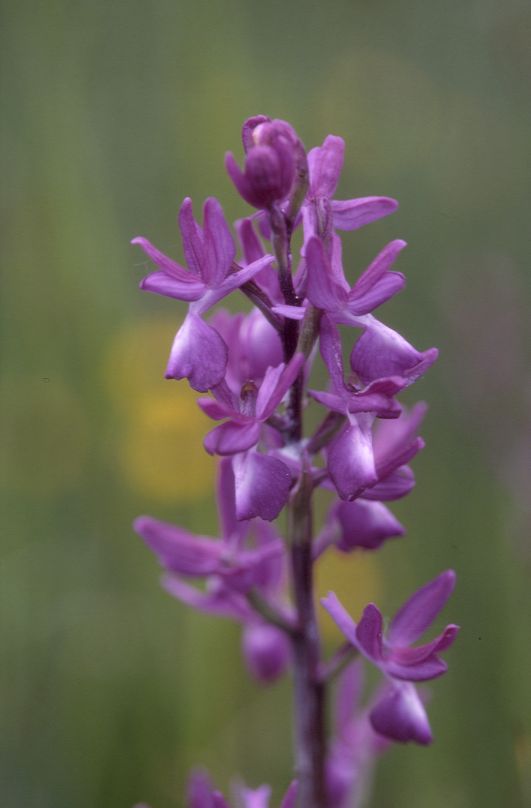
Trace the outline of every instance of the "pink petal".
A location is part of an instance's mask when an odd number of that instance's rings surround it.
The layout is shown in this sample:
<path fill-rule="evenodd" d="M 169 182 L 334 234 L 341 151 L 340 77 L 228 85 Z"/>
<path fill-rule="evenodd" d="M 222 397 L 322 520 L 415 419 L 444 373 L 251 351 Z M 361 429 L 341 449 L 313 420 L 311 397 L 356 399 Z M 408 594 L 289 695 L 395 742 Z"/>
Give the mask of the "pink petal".
<path fill-rule="evenodd" d="M 417 591 L 400 609 L 391 622 L 388 633 L 388 639 L 391 646 L 406 646 L 417 640 L 434 620 L 446 603 L 455 586 L 456 576 L 454 570 L 447 570 Z"/>
<path fill-rule="evenodd" d="M 370 428 L 360 426 L 359 422 L 355 421 L 348 426 L 333 440 L 328 449 L 328 469 L 331 477 L 341 498 L 345 500 L 351 500 L 358 496 L 368 487 L 376 483 L 377 477 L 374 461 Z"/>
<path fill-rule="evenodd" d="M 328 134 L 321 147 L 312 148 L 308 154 L 311 193 L 313 197 L 322 196 L 331 198 L 335 192 L 343 166 L 345 145 L 344 140 L 340 137 Z"/>
<path fill-rule="evenodd" d="M 236 485 L 236 510 L 238 519 L 248 519 L 258 516 L 265 520 L 270 521 L 276 518 L 288 500 L 292 479 L 289 469 L 286 464 L 276 458 L 251 451 L 245 454 L 237 455 L 232 459 Z"/>
<path fill-rule="evenodd" d="M 383 197 L 366 197 L 341 201 L 335 200 L 332 201 L 333 220 L 335 228 L 342 230 L 355 230 L 367 224 L 393 213 L 398 207 L 398 202 L 394 199 Z"/>
<path fill-rule="evenodd" d="M 383 696 L 372 710 L 370 714 L 370 721 L 375 731 L 392 740 L 404 743 L 411 741 L 424 745 L 430 744 L 433 739 L 428 719 L 423 705 L 413 685 L 406 683 L 394 687 Z"/>
<path fill-rule="evenodd" d="M 256 445 L 260 437 L 260 424 L 255 422 L 249 423 L 237 423 L 233 421 L 229 421 L 216 427 L 207 434 L 204 439 L 204 445 L 206 450 L 209 454 L 230 455 L 245 451 Z"/>
<path fill-rule="evenodd" d="M 204 392 L 221 382 L 224 376 L 227 362 L 227 346 L 218 333 L 194 313 L 189 312 L 183 324 L 177 333 L 173 343 L 165 375 L 168 379 L 172 378 L 177 379 L 188 378 L 191 387 L 200 392 Z"/>
<path fill-rule="evenodd" d="M 349 641 L 358 649 L 359 646 L 356 630 L 356 624 L 352 618 L 343 606 L 334 592 L 329 592 L 327 596 L 321 599 L 322 605 L 330 615 L 338 627 Z"/>

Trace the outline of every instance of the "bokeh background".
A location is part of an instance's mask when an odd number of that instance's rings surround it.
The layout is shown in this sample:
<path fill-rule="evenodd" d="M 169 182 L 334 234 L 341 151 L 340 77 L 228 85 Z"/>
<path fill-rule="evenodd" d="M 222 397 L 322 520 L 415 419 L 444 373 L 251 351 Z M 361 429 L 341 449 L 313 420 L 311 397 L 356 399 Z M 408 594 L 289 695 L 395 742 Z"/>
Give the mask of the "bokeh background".
<path fill-rule="evenodd" d="M 234 772 L 253 785 L 270 780 L 278 793 L 290 777 L 289 682 L 265 692 L 249 681 L 240 658 L 238 628 L 187 611 L 158 588 L 158 566 L 129 527 L 134 516 L 145 511 L 208 534 L 217 531 L 212 495 L 213 465 L 199 445 L 207 424 L 184 385 L 161 380 L 171 339 L 185 311 L 181 303 L 138 293 L 137 284 L 147 266 L 129 238 L 144 233 L 165 251 L 181 255 L 175 216 L 182 197 L 219 196 L 231 218 L 246 211 L 223 172 L 224 151 L 239 151 L 240 121 L 257 111 L 291 120 L 309 147 L 332 131 L 348 141 L 342 196 L 387 194 L 402 201 L 399 213 L 344 240 L 351 278 L 389 238 L 405 237 L 410 245 L 399 266 L 408 273 L 408 291 L 386 306 L 385 319 L 419 347 L 440 346 L 441 360 L 413 391 L 431 404 L 424 433 L 429 447 L 415 462 L 418 488 L 394 510 L 410 529 L 406 539 L 390 543 L 376 556 L 356 555 L 345 565 L 332 555 L 319 575 L 321 589 L 333 584 L 355 612 L 374 597 L 389 615 L 415 587 L 450 565 L 458 571 L 460 585 L 444 616 L 463 625 L 462 635 L 449 656 L 451 673 L 434 684 L 430 713 L 437 743 L 430 749 L 394 748 L 381 762 L 372 804 L 381 808 L 520 808 L 531 803 L 531 540 L 530 289 L 529 277 L 531 8 L 525 0 L 357 1 L 156 0 L 152 2 L 3 1 L 2 44 L 2 416 L 2 547 L 1 558 L 2 806 L 12 808 L 126 808 L 143 799 L 155 808 L 180 807 L 188 767 L 205 763 L 223 789 Z M 322 623 L 331 644 L 330 623 Z"/>

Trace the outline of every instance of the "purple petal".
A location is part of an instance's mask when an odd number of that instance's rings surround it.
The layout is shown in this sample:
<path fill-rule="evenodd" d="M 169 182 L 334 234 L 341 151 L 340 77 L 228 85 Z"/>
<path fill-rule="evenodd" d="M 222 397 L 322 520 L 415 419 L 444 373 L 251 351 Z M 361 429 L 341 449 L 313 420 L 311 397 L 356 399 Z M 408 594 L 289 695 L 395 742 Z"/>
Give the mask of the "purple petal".
<path fill-rule="evenodd" d="M 280 808 L 295 808 L 296 804 L 297 793 L 298 787 L 297 781 L 293 781 L 290 785 L 281 803 Z"/>
<path fill-rule="evenodd" d="M 199 300 L 205 293 L 206 289 L 205 285 L 189 274 L 189 280 L 184 281 L 178 280 L 174 277 L 162 271 L 160 272 L 153 272 L 141 280 L 139 286 L 142 290 L 179 300 L 187 302 L 191 302 Z"/>
<path fill-rule="evenodd" d="M 357 547 L 374 550 L 378 548 L 387 539 L 404 535 L 405 529 L 389 510 L 381 502 L 371 502 L 359 499 L 354 502 L 338 502 L 333 511 L 341 526 L 341 536 L 337 545 L 339 549 L 348 552 Z"/>
<path fill-rule="evenodd" d="M 366 197 L 341 201 L 335 200 L 332 201 L 333 222 L 335 227 L 341 230 L 355 230 L 367 224 L 393 213 L 398 207 L 398 202 L 394 199 L 383 197 Z"/>
<path fill-rule="evenodd" d="M 234 409 L 229 407 L 224 403 L 211 398 L 205 398 L 198 398 L 196 402 L 200 408 L 207 416 L 213 420 L 221 420 L 234 414 Z"/>
<path fill-rule="evenodd" d="M 186 808 L 230 808 L 218 791 L 214 791 L 209 778 L 204 772 L 194 772 L 188 783 Z"/>
<path fill-rule="evenodd" d="M 308 275 L 307 288 L 307 297 L 314 306 L 325 311 L 336 312 L 347 300 L 347 289 L 335 278 L 328 258 L 325 252 L 322 242 L 316 237 L 312 237 L 308 242 L 305 256 Z"/>
<path fill-rule="evenodd" d="M 391 658 L 398 663 L 402 665 L 417 665 L 427 660 L 435 654 L 447 649 L 453 644 L 460 627 L 454 624 L 449 624 L 438 636 L 431 641 L 420 646 L 401 647 L 399 646 L 392 648 Z"/>
<path fill-rule="evenodd" d="M 456 576 L 454 570 L 447 570 L 417 591 L 400 609 L 391 622 L 388 633 L 388 642 L 394 646 L 406 646 L 417 640 L 431 624 L 447 602 L 455 586 Z"/>
<path fill-rule="evenodd" d="M 415 485 L 415 478 L 412 469 L 408 466 L 402 466 L 384 478 L 380 480 L 373 486 L 365 490 L 362 495 L 363 499 L 373 501 L 392 501 L 397 500 L 409 494 Z"/>
<path fill-rule="evenodd" d="M 347 410 L 348 401 L 345 396 L 320 391 L 308 390 L 308 395 L 330 410 L 342 414 L 346 414 Z M 361 409 L 357 411 L 363 411 L 363 407 Z"/>
<path fill-rule="evenodd" d="M 242 622 L 255 619 L 255 615 L 249 606 L 246 597 L 224 586 L 219 586 L 212 590 L 203 591 L 181 580 L 178 575 L 168 574 L 162 578 L 162 586 L 169 594 L 192 608 L 210 615 L 219 616 Z"/>
<path fill-rule="evenodd" d="M 241 135 L 244 151 L 247 152 L 255 145 L 253 138 L 254 129 L 261 124 L 272 121 L 269 117 L 262 115 L 258 115 L 247 118 L 244 122 Z"/>
<path fill-rule="evenodd" d="M 378 664 L 382 661 L 383 655 L 383 641 L 382 637 L 383 627 L 383 619 L 379 609 L 372 603 L 365 608 L 361 619 L 356 628 L 357 647 L 372 661 Z"/>
<path fill-rule="evenodd" d="M 206 284 L 215 288 L 221 285 L 230 269 L 236 253 L 234 242 L 229 228 L 224 216 L 222 208 L 217 199 L 211 197 L 206 200 L 204 207 L 204 234 L 206 262 L 204 267 L 203 278 Z"/>
<path fill-rule="evenodd" d="M 250 218 L 243 218 L 235 223 L 236 228 L 241 243 L 246 264 L 249 264 L 263 257 L 265 253 L 261 243 L 253 227 L 253 220 Z"/>
<path fill-rule="evenodd" d="M 136 519 L 133 525 L 135 530 L 158 557 L 161 564 L 170 571 L 179 573 L 186 576 L 201 577 L 216 573 L 218 569 L 223 550 L 223 546 L 221 542 L 187 532 L 176 526 L 145 516 Z"/>
<path fill-rule="evenodd" d="M 171 259 L 161 252 L 145 238 L 141 237 L 136 237 L 131 242 L 131 244 L 140 246 L 151 261 L 157 265 L 161 271 L 181 282 L 185 284 L 197 284 L 199 280 L 197 276 L 189 272 L 183 267 Z"/>
<path fill-rule="evenodd" d="M 192 202 L 191 198 L 185 198 L 181 206 L 179 213 L 179 224 L 182 238 L 183 248 L 187 263 L 192 273 L 203 280 L 207 280 L 203 277 L 204 268 L 206 263 L 206 256 L 203 231 L 194 218 Z"/>
<path fill-rule="evenodd" d="M 260 437 L 260 424 L 256 422 L 248 423 L 238 423 L 231 420 L 216 427 L 207 434 L 204 439 L 204 447 L 209 454 L 230 455 L 245 451 L 256 445 Z"/>
<path fill-rule="evenodd" d="M 191 387 L 200 392 L 204 392 L 221 382 L 224 376 L 227 362 L 227 346 L 219 334 L 196 314 L 189 312 L 183 324 L 177 333 L 173 343 L 165 375 L 168 379 L 172 378 L 177 379 L 188 378 Z"/>
<path fill-rule="evenodd" d="M 321 147 L 312 148 L 308 154 L 311 193 L 313 197 L 322 196 L 331 198 L 335 192 L 343 166 L 345 145 L 344 140 L 340 137 L 328 134 Z"/>
<path fill-rule="evenodd" d="M 404 743 L 411 741 L 424 745 L 430 744 L 433 739 L 426 712 L 414 686 L 408 683 L 404 683 L 399 686 L 395 686 L 382 697 L 370 713 L 370 721 L 375 731 L 392 740 Z"/>
<path fill-rule="evenodd" d="M 350 358 L 351 369 L 366 383 L 382 377 L 397 375 L 402 376 L 407 379 L 410 384 L 417 380 L 435 361 L 438 355 L 437 349 L 433 348 L 420 353 L 397 332 L 381 323 L 372 316 L 368 321 L 368 326 L 355 345 Z"/>
<path fill-rule="evenodd" d="M 362 295 L 357 293 L 354 288 L 349 295 L 348 308 L 349 312 L 355 316 L 360 316 L 371 312 L 402 290 L 406 282 L 405 277 L 402 273 L 394 272 L 388 272 L 388 273 L 374 283 L 374 284 L 367 292 Z"/>
<path fill-rule="evenodd" d="M 273 626 L 263 623 L 245 625 L 242 637 L 243 654 L 250 672 L 258 681 L 268 684 L 276 680 L 285 673 L 290 660 L 291 654 L 290 644 L 284 632 Z"/>
<path fill-rule="evenodd" d="M 373 485 L 377 481 L 377 476 L 374 461 L 370 428 L 361 425 L 356 421 L 341 431 L 328 447 L 328 469 L 331 477 L 341 498 L 345 500 L 351 500 L 358 496 L 369 486 Z"/>
<path fill-rule="evenodd" d="M 268 368 L 258 394 L 256 405 L 257 416 L 263 420 L 267 419 L 273 413 L 295 381 L 304 364 L 305 359 L 303 354 L 297 352 L 286 366 L 280 365 L 275 368 Z"/>
<path fill-rule="evenodd" d="M 330 615 L 338 627 L 348 640 L 357 648 L 359 648 L 358 638 L 356 632 L 357 625 L 343 606 L 334 592 L 329 592 L 327 596 L 321 599 L 321 604 Z"/>
<path fill-rule="evenodd" d="M 321 355 L 329 373 L 334 392 L 345 392 L 344 377 L 344 373 L 341 342 L 339 331 L 330 318 L 325 315 L 321 318 L 320 329 L 320 344 L 319 344 Z"/>
<path fill-rule="evenodd" d="M 248 789 L 244 787 L 239 790 L 239 795 L 241 808 L 268 808 L 271 794 L 271 787 L 264 785 L 256 789 Z"/>
<path fill-rule="evenodd" d="M 431 680 L 439 677 L 447 672 L 447 664 L 437 656 L 434 655 L 426 660 L 415 665 L 403 665 L 391 659 L 385 661 L 384 669 L 387 675 L 395 679 L 411 682 L 418 682 Z"/>
<path fill-rule="evenodd" d="M 423 402 L 418 402 L 409 411 L 404 411 L 399 419 L 392 422 L 380 422 L 374 436 L 374 449 L 376 464 L 381 476 L 386 476 L 395 468 L 406 463 L 409 459 L 403 459 L 409 454 L 418 433 L 421 424 L 427 411 L 427 405 Z M 417 451 L 421 448 L 417 444 Z"/>
<path fill-rule="evenodd" d="M 257 516 L 268 521 L 275 520 L 287 501 L 292 480 L 290 471 L 286 464 L 276 458 L 251 451 L 244 454 L 235 456 L 233 462 L 236 485 L 236 510 L 238 519 L 249 519 Z"/>

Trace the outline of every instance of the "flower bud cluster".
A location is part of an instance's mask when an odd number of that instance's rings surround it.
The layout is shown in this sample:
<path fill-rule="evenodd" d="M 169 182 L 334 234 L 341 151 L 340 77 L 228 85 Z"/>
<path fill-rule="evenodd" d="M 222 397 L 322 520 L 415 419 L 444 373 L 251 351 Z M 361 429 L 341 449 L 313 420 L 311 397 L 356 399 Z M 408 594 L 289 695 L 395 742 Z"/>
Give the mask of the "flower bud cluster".
<path fill-rule="evenodd" d="M 235 238 L 216 199 L 205 200 L 202 223 L 195 219 L 191 199 L 185 199 L 178 215 L 186 265 L 167 257 L 143 237 L 134 239 L 156 268 L 141 281 L 141 289 L 188 303 L 188 312 L 171 348 L 165 377 L 185 380 L 202 395 L 197 404 L 215 424 L 203 440 L 206 451 L 220 457 L 217 490 L 219 537 L 205 537 L 147 516 L 137 518 L 135 528 L 164 568 L 163 585 L 171 595 L 197 610 L 235 620 L 242 626 L 242 654 L 253 677 L 268 684 L 291 668 L 301 618 L 292 599 L 296 573 L 289 563 L 290 543 L 283 538 L 275 521 L 303 490 L 323 489 L 333 497 L 325 523 L 311 542 L 313 563 L 318 564 L 324 553 L 372 551 L 406 532 L 387 504 L 410 493 L 416 483 L 410 463 L 425 444 L 418 433 L 427 407 L 422 403 L 406 410 L 397 396 L 418 380 L 437 359 L 436 348 L 420 351 L 373 314 L 405 286 L 405 275 L 393 267 L 407 244 L 393 239 L 360 274 L 344 270 L 340 232 L 356 230 L 396 211 L 396 200 L 377 196 L 340 200 L 334 198 L 344 160 L 344 140 L 331 134 L 308 154 L 291 124 L 257 115 L 244 123 L 242 135 L 245 156 L 242 170 L 230 152 L 225 159 L 228 174 L 240 196 L 256 211 L 234 223 Z M 382 613 L 370 603 L 357 624 L 332 592 L 321 602 L 345 637 L 344 658 L 360 658 L 348 667 L 337 696 L 338 714 L 325 761 L 327 805 L 349 806 L 372 760 L 393 741 L 428 744 L 433 739 L 424 704 L 415 684 L 443 675 L 447 667 L 439 655 L 453 643 L 458 626 L 450 625 L 434 639 L 420 646 L 416 644 L 447 601 L 456 580 L 453 571 L 446 571 L 417 591 L 399 610 L 384 635 Z M 203 777 L 193 779 L 188 804 L 193 808 L 228 805 Z M 383 684 L 361 708 L 359 679 L 362 658 L 381 673 Z M 254 304 L 247 314 L 232 314 L 220 307 L 207 319 L 210 309 L 237 290 Z M 240 791 L 240 803 L 255 807 L 268 805 L 269 789 Z M 322 421 L 314 433 L 304 434 L 302 413 L 310 406 L 322 409 Z M 328 384 L 310 386 L 309 379 L 319 350 Z M 298 228 L 302 233 L 300 256 L 294 258 L 290 239 Z M 281 805 L 295 806 L 297 783 L 292 784 Z M 348 367 L 344 367 L 344 327 L 353 329 L 348 346 Z M 335 666 L 321 661 L 323 687 Z"/>

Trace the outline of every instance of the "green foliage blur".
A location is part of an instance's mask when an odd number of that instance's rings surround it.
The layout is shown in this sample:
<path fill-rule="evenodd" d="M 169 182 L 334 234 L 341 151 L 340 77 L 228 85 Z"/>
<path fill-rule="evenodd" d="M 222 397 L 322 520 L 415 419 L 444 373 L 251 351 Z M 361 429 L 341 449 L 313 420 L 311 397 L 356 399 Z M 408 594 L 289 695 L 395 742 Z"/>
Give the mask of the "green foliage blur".
<path fill-rule="evenodd" d="M 397 746 L 382 759 L 371 805 L 386 808 L 518 808 L 531 804 L 531 544 L 531 458 L 529 277 L 531 8 L 524 0 L 360 1 L 156 0 L 152 2 L 4 1 L 2 44 L 2 335 L 1 490 L 2 506 L 1 597 L 2 771 L 0 804 L 6 808 L 127 808 L 143 800 L 155 808 L 181 807 L 188 768 L 205 764 L 223 789 L 236 774 L 252 785 L 271 781 L 277 796 L 290 779 L 289 681 L 266 691 L 249 682 L 241 660 L 237 627 L 187 611 L 158 588 L 158 565 L 129 527 L 138 513 L 150 513 L 208 534 L 216 531 L 212 492 L 213 465 L 200 446 L 207 424 L 184 385 L 161 380 L 171 340 L 184 312 L 184 305 L 136 291 L 147 263 L 128 241 L 139 233 L 179 257 L 176 211 L 183 197 L 218 196 L 233 219 L 246 211 L 223 172 L 223 155 L 228 148 L 240 155 L 239 130 L 242 119 L 258 112 L 291 120 L 308 146 L 319 144 L 328 132 L 342 135 L 348 144 L 341 196 L 390 195 L 402 202 L 397 215 L 344 238 L 347 273 L 352 278 L 389 239 L 402 236 L 411 244 L 399 261 L 408 278 L 408 290 L 387 306 L 383 318 L 421 348 L 438 345 L 441 360 L 411 393 L 430 402 L 425 451 L 415 462 L 417 489 L 393 509 L 408 528 L 408 537 L 385 546 L 376 557 L 354 556 L 328 570 L 326 585 L 338 585 L 355 610 L 374 597 L 390 615 L 410 592 L 448 566 L 458 570 L 459 586 L 443 617 L 462 624 L 462 635 L 448 656 L 450 674 L 432 684 L 429 711 L 437 743 L 430 749 Z"/>

